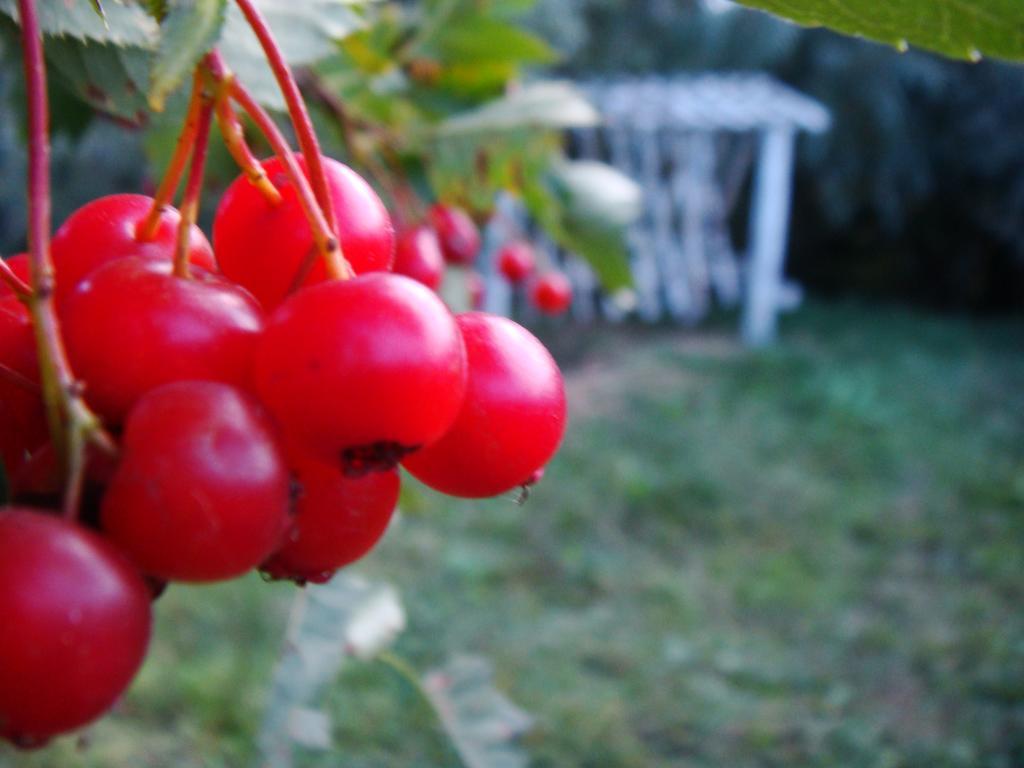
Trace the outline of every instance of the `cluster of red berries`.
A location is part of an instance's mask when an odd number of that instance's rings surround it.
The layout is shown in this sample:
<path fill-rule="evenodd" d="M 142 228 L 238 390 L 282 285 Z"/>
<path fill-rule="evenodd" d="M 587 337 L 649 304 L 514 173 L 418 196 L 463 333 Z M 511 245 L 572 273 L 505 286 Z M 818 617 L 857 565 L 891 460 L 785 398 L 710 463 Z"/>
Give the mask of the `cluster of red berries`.
<path fill-rule="evenodd" d="M 348 167 L 325 158 L 329 190 L 344 254 L 356 276 L 332 281 L 320 265 L 301 274 L 315 245 L 293 185 L 276 159 L 263 164 L 282 199 L 272 204 L 244 176 L 231 185 L 218 205 L 211 244 L 197 228 L 191 234 L 189 277 L 172 272 L 179 213 L 168 207 L 148 238 L 139 233 L 154 201 L 134 194 L 99 198 L 74 213 L 56 233 L 51 249 L 56 271 L 54 296 L 70 363 L 88 403 L 119 442 L 119 457 L 89 456 L 86 493 L 78 525 L 46 513 L 61 488 L 45 418 L 31 316 L 17 297 L 0 289 L 0 450 L 16 505 L 0 510 L 0 737 L 28 747 L 83 725 L 106 711 L 130 683 L 145 655 L 150 631 L 151 599 L 169 581 L 210 583 L 258 569 L 273 578 L 320 582 L 367 553 L 384 534 L 399 496 L 399 464 L 428 486 L 455 496 L 488 498 L 537 481 L 562 439 L 566 417 L 563 379 L 551 355 L 531 333 L 511 320 L 479 312 L 455 315 L 429 287 L 392 271 L 395 239 L 389 214 L 371 187 Z M 398 259 L 420 240 L 463 263 L 473 260 L 480 239 L 452 209 L 435 208 L 433 226 L 402 235 Z M 9 265 L 23 275 L 26 261 L 16 256 Z"/>
<path fill-rule="evenodd" d="M 481 245 L 480 234 L 472 218 L 464 210 L 438 204 L 431 208 L 428 221 L 407 229 L 398 237 L 394 271 L 412 278 L 437 291 L 443 281 L 446 264 L 471 269 L 476 261 Z M 557 315 L 567 311 L 572 301 L 572 287 L 567 277 L 560 271 L 550 270 L 538 275 L 534 250 L 527 241 L 516 239 L 506 243 L 497 254 L 498 272 L 513 286 L 525 285 L 533 305 L 543 313 Z M 471 272 L 469 283 L 471 307 L 479 308 L 483 305 L 485 288 L 483 279 L 477 272 Z"/>

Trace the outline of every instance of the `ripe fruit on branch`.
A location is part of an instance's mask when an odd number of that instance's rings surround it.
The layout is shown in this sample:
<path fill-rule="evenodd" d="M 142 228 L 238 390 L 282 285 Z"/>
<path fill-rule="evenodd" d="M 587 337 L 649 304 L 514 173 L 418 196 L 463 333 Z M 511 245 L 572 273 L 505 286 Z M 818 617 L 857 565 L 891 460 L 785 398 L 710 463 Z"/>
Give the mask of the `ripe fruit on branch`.
<path fill-rule="evenodd" d="M 538 278 L 532 285 L 530 296 L 535 307 L 544 313 L 554 315 L 562 314 L 568 309 L 572 302 L 572 286 L 568 278 L 562 272 L 549 272 Z"/>
<path fill-rule="evenodd" d="M 29 283 L 30 279 L 29 271 L 30 271 L 29 263 L 27 254 L 21 253 L 10 257 L 5 260 L 6 264 L 16 276 L 26 283 Z M 8 285 L 4 281 L 0 280 L 0 300 L 14 295 L 14 293 Z"/>
<path fill-rule="evenodd" d="M 144 657 L 150 633 L 150 598 L 145 584 L 123 556 L 101 538 L 77 526 L 40 512 L 21 508 L 0 508 L 0 613 L 3 629 L 0 633 L 0 736 L 22 746 L 40 745 L 52 736 L 81 727 L 107 711 L 132 681 Z"/>
<path fill-rule="evenodd" d="M 56 232 L 52 241 L 51 250 L 56 272 L 57 301 L 61 305 L 69 293 L 90 273 L 107 262 L 129 256 L 166 261 L 173 260 L 180 214 L 175 208 L 167 207 L 162 211 L 155 234 L 148 240 L 141 240 L 137 234 L 138 225 L 147 215 L 154 201 L 151 197 L 133 194 L 117 194 L 96 199 L 75 211 Z M 217 269 L 211 246 L 200 229 L 192 226 L 190 238 L 189 259 L 191 264 L 212 271 Z"/>
<path fill-rule="evenodd" d="M 533 248 L 527 241 L 516 240 L 505 244 L 499 252 L 498 261 L 499 269 L 502 274 L 510 283 L 517 284 L 523 281 L 535 270 L 535 258 Z"/>
<path fill-rule="evenodd" d="M 437 204 L 430 209 L 430 220 L 437 234 L 444 257 L 451 264 L 467 266 L 473 264 L 481 248 L 481 238 L 477 226 L 466 212 L 460 208 Z"/>
<path fill-rule="evenodd" d="M 400 481 L 397 469 L 371 473 L 362 477 L 347 477 L 337 463 L 331 464 L 310 456 L 301 456 L 290 462 L 296 486 L 293 524 L 285 539 L 285 543 L 261 569 L 273 578 L 318 583 L 325 582 L 340 568 L 360 559 L 372 549 L 385 533 L 398 500 Z"/>
<path fill-rule="evenodd" d="M 85 382 L 87 402 L 111 423 L 121 423 L 138 398 L 161 384 L 188 379 L 211 380 L 248 388 L 253 351 L 264 321 L 262 310 L 246 291 L 220 278 L 196 270 L 192 280 L 172 276 L 170 261 L 125 258 L 105 265 L 86 278 L 68 298 L 62 315 L 69 357 L 76 374 Z"/>
<path fill-rule="evenodd" d="M 412 278 L 434 290 L 439 287 L 443 279 L 445 263 L 437 236 L 433 229 L 426 225 L 421 225 L 403 232 L 398 239 L 394 267 L 394 272 Z"/>
<path fill-rule="evenodd" d="M 566 424 L 566 405 L 563 379 L 557 365 L 543 344 L 524 328 L 511 320 L 484 313 L 475 312 L 459 315 L 457 319 L 467 350 L 468 385 L 462 407 L 454 424 L 441 440 L 406 458 L 402 463 L 413 475 L 431 487 L 450 495 L 466 497 L 485 497 L 497 495 L 528 483 L 552 456 L 560 444 Z"/>
<path fill-rule="evenodd" d="M 105 533 L 145 574 L 168 580 L 204 582 L 236 577 L 259 565 L 278 547 L 287 524 L 289 497 L 288 473 L 272 427 L 255 401 L 238 389 L 222 384 L 196 381 L 171 383 L 144 396 L 129 416 L 124 435 L 122 457 L 102 504 L 101 524 Z"/>
<path fill-rule="evenodd" d="M 285 430 L 327 461 L 343 460 L 346 471 L 353 474 L 392 467 L 404 454 L 440 438 L 456 418 L 465 390 L 465 350 L 453 315 L 434 293 L 416 281 L 389 273 L 373 273 L 345 281 L 334 281 L 306 288 L 291 296 L 271 317 L 257 347 L 255 370 L 256 386 L 260 397 Z"/>
<path fill-rule="evenodd" d="M 29 453 L 42 445 L 47 440 L 48 430 L 39 383 L 39 367 L 30 315 L 25 306 L 12 295 L 0 298 L 0 458 L 10 474 L 16 471 Z"/>
<path fill-rule="evenodd" d="M 311 229 L 302 211 L 297 192 L 277 157 L 263 161 L 262 166 L 283 197 L 275 206 L 243 175 L 233 182 L 222 198 L 214 220 L 214 243 L 222 273 L 247 288 L 270 312 L 285 299 L 315 246 Z M 338 225 L 338 233 L 343 254 L 356 274 L 391 269 L 394 252 L 394 232 L 390 217 L 382 201 L 362 177 L 340 162 L 324 157 L 324 167 Z M 322 260 L 317 260 L 300 284 L 311 285 L 326 280 L 326 271 Z M 305 160 L 299 157 L 299 164 L 306 173 Z"/>

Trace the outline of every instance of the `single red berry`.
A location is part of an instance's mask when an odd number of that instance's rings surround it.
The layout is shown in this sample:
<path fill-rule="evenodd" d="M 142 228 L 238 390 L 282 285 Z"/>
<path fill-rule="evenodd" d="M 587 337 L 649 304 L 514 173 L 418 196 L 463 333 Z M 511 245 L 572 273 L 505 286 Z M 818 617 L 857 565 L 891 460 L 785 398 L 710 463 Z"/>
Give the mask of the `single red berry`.
<path fill-rule="evenodd" d="M 470 271 L 467 275 L 467 286 L 469 294 L 470 306 L 473 310 L 479 310 L 483 309 L 486 293 L 486 284 L 484 278 L 478 272 Z"/>
<path fill-rule="evenodd" d="M 459 315 L 457 319 L 467 349 L 468 383 L 463 406 L 454 424 L 441 440 L 406 458 L 402 463 L 413 475 L 428 485 L 450 495 L 466 497 L 487 497 L 497 495 L 533 481 L 537 472 L 545 466 L 560 444 L 566 424 L 566 404 L 563 379 L 557 365 L 543 344 L 522 326 L 506 318 L 476 312 Z"/>
<path fill-rule="evenodd" d="M 544 313 L 555 315 L 564 313 L 572 303 L 572 286 L 568 278 L 562 272 L 548 272 L 536 280 L 531 287 L 531 300 L 535 307 Z"/>
<path fill-rule="evenodd" d="M 534 249 L 527 241 L 515 240 L 504 245 L 500 251 L 498 258 L 499 270 L 510 283 L 517 284 L 525 280 L 534 271 L 535 265 Z"/>
<path fill-rule="evenodd" d="M 214 221 L 214 244 L 222 272 L 249 290 L 270 312 L 286 298 L 314 247 L 312 232 L 302 211 L 296 191 L 279 159 L 271 158 L 261 164 L 283 198 L 277 205 L 268 201 L 248 179 L 242 176 L 232 183 L 221 199 Z M 394 253 L 394 234 L 392 222 L 385 206 L 369 184 L 352 169 L 330 158 L 323 158 L 324 165 L 344 256 L 357 274 L 391 269 Z M 310 285 L 324 281 L 326 273 L 322 260 L 317 260 L 301 284 Z M 305 172 L 305 161 L 299 156 L 300 165 Z"/>
<path fill-rule="evenodd" d="M 460 208 L 438 204 L 433 206 L 430 211 L 430 220 L 436 232 L 445 259 L 452 264 L 468 266 L 473 264 L 477 257 L 481 246 L 481 238 L 477 226 L 466 212 Z"/>
<path fill-rule="evenodd" d="M 39 370 L 32 322 L 27 308 L 11 295 L 0 298 L 0 457 L 9 475 L 16 473 L 30 453 L 44 444 L 48 438 L 48 428 L 41 394 Z"/>
<path fill-rule="evenodd" d="M 30 283 L 30 268 L 27 254 L 22 253 L 11 256 L 5 260 L 6 264 L 16 276 L 26 283 Z M 0 279 L 0 300 L 14 295 L 14 293 L 7 283 Z"/>
<path fill-rule="evenodd" d="M 339 569 L 363 557 L 375 546 L 385 533 L 398 500 L 400 481 L 397 469 L 373 473 L 357 478 L 346 476 L 338 464 L 324 462 L 318 458 L 298 455 L 291 463 L 296 488 L 293 523 L 283 545 L 261 569 L 273 578 L 318 583 L 328 580 Z"/>
<path fill-rule="evenodd" d="M 0 737 L 25 747 L 38 746 L 53 736 L 84 726 L 108 710 L 129 685 L 144 659 L 150 633 L 150 599 L 145 584 L 126 559 L 103 539 L 75 525 L 35 510 L 8 507 L 0 509 L 0 670 Z"/>
<path fill-rule="evenodd" d="M 164 209 L 153 237 L 147 240 L 140 239 L 137 232 L 139 225 L 147 215 L 154 201 L 151 197 L 133 194 L 117 194 L 96 199 L 75 211 L 55 233 L 51 248 L 56 274 L 57 301 L 60 305 L 74 288 L 93 271 L 107 262 L 129 256 L 166 261 L 172 261 L 175 252 L 180 213 L 170 205 Z M 198 226 L 191 229 L 189 256 L 190 263 L 210 271 L 216 270 L 216 262 L 209 242 Z"/>
<path fill-rule="evenodd" d="M 437 290 L 442 281 L 445 263 L 436 234 L 432 228 L 424 224 L 406 231 L 399 237 L 396 250 L 394 272 L 415 279 L 433 290 Z"/>
<path fill-rule="evenodd" d="M 127 258 L 103 266 L 84 280 L 69 297 L 62 315 L 69 358 L 76 374 L 85 382 L 87 402 L 104 418 L 119 425 L 140 396 L 162 384 L 189 379 L 217 381 L 248 388 L 252 355 L 264 322 L 262 310 L 247 292 L 221 278 L 196 271 L 190 280 L 172 276 L 170 262 Z"/>
<path fill-rule="evenodd" d="M 206 582 L 236 577 L 262 563 L 279 545 L 286 529 L 289 504 L 289 476 L 272 427 L 255 401 L 237 388 L 218 383 L 190 381 L 168 384 L 145 395 L 130 413 L 124 434 L 121 460 L 102 503 L 101 524 L 105 533 L 145 574 L 166 580 Z"/>
<path fill-rule="evenodd" d="M 459 410 L 465 388 L 465 352 L 455 319 L 437 295 L 415 280 L 388 273 L 373 273 L 345 281 L 335 281 L 303 289 L 290 298 L 270 317 L 256 352 L 255 375 L 258 394 L 283 427 L 326 460 L 343 460 L 347 471 L 354 474 L 391 467 L 406 453 L 440 438 L 452 423 Z"/>

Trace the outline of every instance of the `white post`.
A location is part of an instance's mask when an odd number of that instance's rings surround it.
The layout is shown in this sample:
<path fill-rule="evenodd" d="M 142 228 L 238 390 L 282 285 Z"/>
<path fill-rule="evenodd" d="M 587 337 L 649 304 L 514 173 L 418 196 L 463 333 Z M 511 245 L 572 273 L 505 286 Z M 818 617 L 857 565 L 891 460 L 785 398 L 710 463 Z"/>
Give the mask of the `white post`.
<path fill-rule="evenodd" d="M 742 338 L 749 346 L 762 346 L 775 340 L 787 240 L 792 188 L 792 168 L 796 132 L 792 126 L 776 126 L 761 135 L 750 229 L 751 233 L 750 253 L 746 269 L 746 298 L 742 321 Z"/>

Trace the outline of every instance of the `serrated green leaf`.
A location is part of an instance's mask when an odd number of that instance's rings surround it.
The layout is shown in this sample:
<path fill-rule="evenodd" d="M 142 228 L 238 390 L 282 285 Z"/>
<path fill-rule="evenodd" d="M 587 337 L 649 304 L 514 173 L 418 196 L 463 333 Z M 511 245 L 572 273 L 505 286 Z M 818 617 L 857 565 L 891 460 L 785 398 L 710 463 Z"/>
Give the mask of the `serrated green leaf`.
<path fill-rule="evenodd" d="M 139 6 L 126 3 L 110 3 L 105 8 L 104 18 L 97 14 L 90 0 L 39 0 L 38 5 L 40 25 L 45 35 L 97 42 L 110 45 L 144 48 L 155 48 L 159 35 L 157 23 Z M 0 12 L 14 19 L 18 18 L 16 0 L 0 0 Z"/>
<path fill-rule="evenodd" d="M 225 20 L 226 0 L 176 0 L 169 7 L 161 26 L 161 37 L 157 55 L 152 67 L 149 101 L 151 108 L 162 112 L 168 95 L 179 86 L 200 59 L 216 43 Z"/>
<path fill-rule="evenodd" d="M 599 115 L 573 84 L 562 81 L 548 81 L 526 85 L 504 97 L 488 103 L 474 110 L 451 117 L 438 126 L 437 132 L 440 136 L 487 132 L 528 129 L 555 129 L 590 126 L 599 123 Z"/>
<path fill-rule="evenodd" d="M 144 123 L 147 115 L 146 91 L 150 80 L 151 52 L 140 48 L 111 45 L 86 44 L 69 38 L 56 38 L 47 45 L 47 57 L 53 72 L 60 77 L 66 86 L 94 108 L 134 124 Z"/>
<path fill-rule="evenodd" d="M 848 34 L 864 37 L 904 48 L 908 45 L 915 45 L 954 57 L 976 60 L 982 56 L 987 56 L 1024 61 L 1024 3 L 1019 0 L 737 0 L 743 4 L 774 13 L 806 26 L 823 26 Z"/>
<path fill-rule="evenodd" d="M 293 66 L 308 65 L 336 53 L 336 42 L 365 25 L 365 20 L 360 10 L 367 3 L 360 0 L 259 0 L 257 4 L 265 16 L 286 59 Z M 284 109 L 284 103 L 275 80 L 258 41 L 238 9 L 232 4 L 228 9 L 220 44 L 220 50 L 240 80 L 263 105 L 276 109 Z"/>

